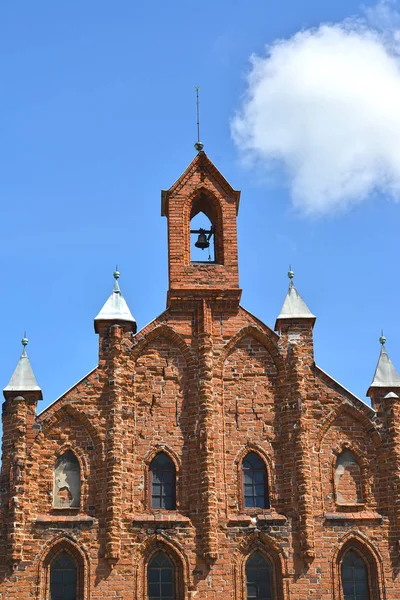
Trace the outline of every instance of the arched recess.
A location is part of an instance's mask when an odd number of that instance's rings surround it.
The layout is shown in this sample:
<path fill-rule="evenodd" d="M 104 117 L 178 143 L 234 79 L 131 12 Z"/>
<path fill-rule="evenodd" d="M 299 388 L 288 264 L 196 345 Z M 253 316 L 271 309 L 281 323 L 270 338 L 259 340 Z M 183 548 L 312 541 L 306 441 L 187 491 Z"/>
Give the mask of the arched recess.
<path fill-rule="evenodd" d="M 98 479 L 95 474 L 103 464 L 103 442 L 99 433 L 87 417 L 79 410 L 69 404 L 62 406 L 47 419 L 42 422 L 42 428 L 34 440 L 30 454 L 29 479 L 30 494 L 34 495 L 39 493 L 37 506 L 38 510 L 46 512 L 53 507 L 53 497 L 54 487 L 53 483 L 54 465 L 58 457 L 69 450 L 73 452 L 80 463 L 81 479 L 81 500 L 80 505 L 83 509 L 88 504 L 92 504 L 96 494 L 96 486 Z M 70 419 L 72 433 L 67 435 L 64 431 L 61 423 L 62 419 Z"/>
<path fill-rule="evenodd" d="M 67 447 L 57 453 L 56 459 L 54 465 L 53 478 L 53 507 L 56 508 L 80 509 L 82 505 L 82 499 L 85 495 L 84 483 L 86 478 L 82 468 L 82 459 L 78 459 L 77 453 L 73 451 L 71 447 Z"/>
<path fill-rule="evenodd" d="M 361 479 L 361 495 L 363 500 L 362 504 L 368 504 L 372 499 L 372 480 L 371 465 L 358 445 L 353 441 L 348 441 L 338 440 L 337 444 L 332 449 L 331 467 L 332 479 L 334 483 L 335 493 L 335 500 L 337 504 L 344 504 L 337 497 L 336 483 L 335 479 L 336 473 L 335 474 L 338 459 L 343 453 L 350 452 L 354 457 L 360 469 Z"/>
<path fill-rule="evenodd" d="M 371 421 L 356 408 L 345 403 L 330 413 L 323 423 L 315 445 L 315 449 L 318 455 L 321 486 L 321 497 L 325 510 L 335 510 L 337 506 L 335 484 L 335 464 L 338 456 L 342 451 L 347 450 L 353 453 L 360 467 L 362 482 L 362 493 L 364 500 L 364 504 L 370 505 L 371 509 L 375 501 L 375 493 L 379 493 L 379 489 L 373 485 L 379 475 L 377 464 L 374 460 L 374 456 L 379 449 L 380 437 Z"/>
<path fill-rule="evenodd" d="M 367 537 L 359 531 L 349 531 L 334 545 L 331 564 L 332 568 L 333 596 L 334 600 L 344 600 L 344 596 L 342 587 L 341 570 L 342 560 L 348 551 L 353 550 L 360 555 L 366 564 L 368 573 L 369 596 L 368 600 L 379 600 L 386 597 L 383 561 L 379 553 Z"/>
<path fill-rule="evenodd" d="M 268 479 L 268 486 L 270 507 L 273 507 L 276 503 L 276 491 L 274 466 L 272 458 L 272 446 L 268 441 L 269 451 L 268 453 L 261 445 L 254 442 L 248 442 L 243 447 L 236 455 L 233 465 L 235 478 L 237 483 L 238 505 L 240 510 L 245 510 L 243 503 L 243 497 L 242 474 L 241 470 L 243 461 L 247 454 L 254 452 L 259 455 L 265 465 Z"/>
<path fill-rule="evenodd" d="M 174 566 L 175 582 L 175 596 L 174 600 L 187 600 L 188 596 L 187 591 L 193 589 L 193 583 L 191 577 L 191 572 L 189 566 L 189 562 L 186 555 L 182 550 L 179 545 L 162 534 L 157 534 L 148 538 L 137 550 L 134 560 L 136 567 L 136 574 L 135 581 L 136 593 L 134 597 L 141 598 L 147 598 L 147 567 L 153 556 L 160 552 L 164 553 Z"/>
<path fill-rule="evenodd" d="M 77 578 L 76 585 L 76 600 L 90 600 L 90 563 L 87 551 L 82 547 L 71 537 L 62 534 L 45 545 L 37 561 L 37 586 L 36 599 L 39 600 L 50 598 L 50 576 L 51 566 L 63 552 L 67 553 L 76 567 Z"/>
<path fill-rule="evenodd" d="M 164 323 L 159 325 L 158 325 L 147 333 L 132 349 L 132 356 L 135 361 L 138 359 L 146 347 L 153 341 L 161 337 L 167 338 L 169 340 L 178 347 L 184 357 L 188 369 L 192 368 L 194 364 L 194 358 L 191 350 L 181 335 L 168 325 Z"/>
<path fill-rule="evenodd" d="M 182 506 L 182 487 L 181 476 L 182 472 L 180 459 L 177 453 L 175 452 L 165 444 L 157 444 L 144 456 L 144 493 L 143 502 L 144 506 L 151 509 L 151 504 L 150 500 L 151 492 L 151 485 L 149 469 L 150 469 L 150 465 L 156 456 L 161 453 L 165 453 L 175 466 L 175 488 L 176 510 L 179 510 Z"/>
<path fill-rule="evenodd" d="M 216 366 L 216 371 L 220 377 L 222 377 L 224 365 L 228 357 L 239 343 L 243 339 L 247 337 L 253 338 L 261 344 L 271 356 L 278 374 L 284 370 L 284 362 L 274 341 L 265 333 L 260 329 L 254 325 L 249 325 L 239 330 L 222 349 L 221 353 Z"/>
<path fill-rule="evenodd" d="M 274 538 L 265 533 L 257 532 L 243 539 L 239 544 L 233 556 L 233 571 L 235 595 L 235 600 L 247 600 L 246 581 L 246 562 L 253 553 L 257 551 L 261 552 L 272 565 L 272 576 L 274 596 L 274 600 L 288 600 L 289 596 L 288 581 L 289 577 L 287 563 L 287 557 L 283 548 L 279 542 Z"/>
<path fill-rule="evenodd" d="M 84 428 L 91 439 L 95 450 L 94 456 L 94 460 L 102 460 L 104 456 L 104 446 L 102 438 L 99 433 L 85 413 L 70 404 L 65 404 L 48 418 L 43 421 L 39 421 L 42 427 L 34 442 L 34 446 L 38 445 L 40 446 L 48 431 L 57 425 L 57 422 L 66 417 L 71 417 Z"/>
<path fill-rule="evenodd" d="M 223 215 L 219 200 L 206 187 L 200 187 L 193 191 L 184 206 L 184 225 L 185 234 L 184 239 L 185 247 L 188 251 L 185 255 L 190 257 L 190 232 L 192 219 L 202 212 L 209 220 L 214 230 L 214 244 L 215 258 L 214 262 L 218 264 L 224 264 L 225 256 L 224 242 Z"/>
<path fill-rule="evenodd" d="M 371 421 L 371 420 L 362 413 L 355 407 L 346 402 L 344 402 L 335 409 L 330 412 L 321 425 L 320 430 L 315 447 L 316 452 L 319 452 L 322 443 L 328 431 L 337 419 L 346 413 L 353 418 L 360 422 L 366 433 L 373 442 L 375 447 L 379 447 L 381 443 L 380 435 L 376 427 Z"/>

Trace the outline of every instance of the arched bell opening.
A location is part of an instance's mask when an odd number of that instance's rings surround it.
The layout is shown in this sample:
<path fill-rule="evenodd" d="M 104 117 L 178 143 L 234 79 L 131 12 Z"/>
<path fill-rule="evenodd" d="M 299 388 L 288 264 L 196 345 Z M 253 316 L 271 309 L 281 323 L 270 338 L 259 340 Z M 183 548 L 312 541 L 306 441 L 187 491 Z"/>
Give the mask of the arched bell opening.
<path fill-rule="evenodd" d="M 216 201 L 202 191 L 193 201 L 190 214 L 190 255 L 192 263 L 222 263 L 222 233 L 220 213 Z"/>

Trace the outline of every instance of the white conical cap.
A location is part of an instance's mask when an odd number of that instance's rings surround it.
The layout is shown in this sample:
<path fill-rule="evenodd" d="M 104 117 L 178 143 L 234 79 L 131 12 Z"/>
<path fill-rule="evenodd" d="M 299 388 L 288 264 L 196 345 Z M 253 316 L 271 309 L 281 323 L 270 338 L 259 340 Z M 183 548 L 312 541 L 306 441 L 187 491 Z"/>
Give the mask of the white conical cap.
<path fill-rule="evenodd" d="M 118 281 L 120 274 L 117 269 L 114 273 L 115 282 L 113 291 L 94 320 L 95 330 L 97 333 L 97 323 L 103 321 L 116 322 L 127 322 L 132 323 L 133 330 L 136 331 L 136 321 L 132 315 L 130 310 L 121 292 Z"/>
<path fill-rule="evenodd" d="M 380 338 L 381 350 L 374 376 L 373 380 L 370 387 L 400 387 L 400 377 L 388 355 L 385 345 L 386 339 L 382 334 Z"/>
<path fill-rule="evenodd" d="M 10 380 L 8 384 L 3 391 L 6 392 L 41 392 L 41 389 L 38 385 L 29 360 L 26 350 L 26 348 L 28 341 L 25 334 L 22 340 L 23 350 L 22 354 Z"/>
<path fill-rule="evenodd" d="M 277 321 L 284 319 L 294 319 L 298 318 L 307 319 L 312 319 L 315 321 L 316 317 L 311 312 L 302 298 L 296 289 L 293 282 L 294 272 L 290 269 L 288 273 L 288 276 L 290 280 L 289 287 L 286 297 L 279 315 L 278 314 Z"/>

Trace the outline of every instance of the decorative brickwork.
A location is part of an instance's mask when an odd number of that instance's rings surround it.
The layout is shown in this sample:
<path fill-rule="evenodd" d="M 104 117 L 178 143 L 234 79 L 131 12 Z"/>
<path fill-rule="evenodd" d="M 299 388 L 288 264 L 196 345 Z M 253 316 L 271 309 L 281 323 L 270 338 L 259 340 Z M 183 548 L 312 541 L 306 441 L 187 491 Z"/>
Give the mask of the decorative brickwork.
<path fill-rule="evenodd" d="M 3 434 L 1 484 L 0 598 L 6 600 L 50 600 L 52 564 L 66 553 L 76 581 L 76 600 L 144 600 L 150 597 L 148 563 L 158 578 L 156 564 L 167 565 L 167 578 L 172 577 L 173 600 L 248 600 L 246 574 L 258 561 L 272 577 L 268 583 L 274 600 L 343 600 L 342 567 L 345 557 L 356 558 L 367 576 L 368 600 L 400 600 L 400 400 L 392 387 L 370 387 L 373 409 L 359 400 L 315 365 L 313 342 L 314 316 L 281 314 L 273 331 L 240 306 L 236 228 L 239 192 L 234 191 L 202 151 L 173 186 L 162 194 L 162 213 L 168 218 L 169 282 L 167 309 L 137 334 L 134 321 L 98 319 L 95 326 L 99 336 L 99 366 L 40 414 L 36 410 L 41 391 L 6 388 L 3 409 Z M 190 219 L 201 210 L 208 216 L 215 230 L 215 262 L 192 263 L 190 259 Z M 157 473 L 150 475 L 150 464 L 161 451 L 170 459 L 172 476 L 161 483 L 174 508 L 155 507 L 151 490 L 161 490 Z M 260 476 L 249 474 L 246 498 L 243 463 L 251 452 Z"/>

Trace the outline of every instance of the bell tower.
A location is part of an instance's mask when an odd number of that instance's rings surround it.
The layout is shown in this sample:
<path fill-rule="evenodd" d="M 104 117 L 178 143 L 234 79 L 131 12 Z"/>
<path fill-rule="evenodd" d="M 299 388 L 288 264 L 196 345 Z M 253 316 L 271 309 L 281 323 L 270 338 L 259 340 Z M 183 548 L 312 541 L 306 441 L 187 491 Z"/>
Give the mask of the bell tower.
<path fill-rule="evenodd" d="M 197 155 L 185 171 L 169 190 L 163 190 L 161 197 L 161 214 L 168 219 L 168 243 L 169 287 L 167 301 L 168 306 L 178 300 L 195 298 L 224 299 L 238 304 L 241 293 L 238 276 L 237 219 L 240 196 L 240 192 L 233 189 L 204 152 L 200 150 Z M 193 224 L 200 214 L 209 226 L 199 228 Z"/>

